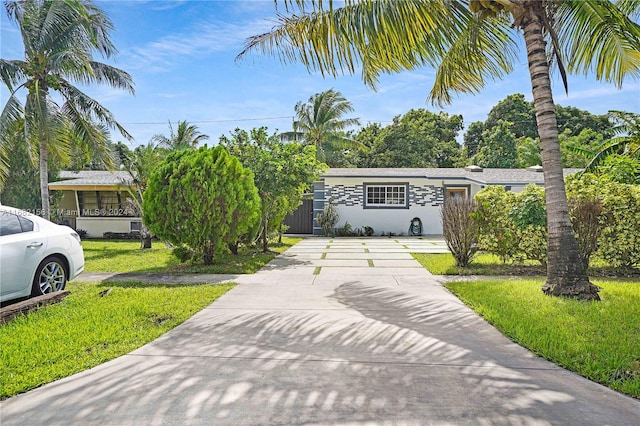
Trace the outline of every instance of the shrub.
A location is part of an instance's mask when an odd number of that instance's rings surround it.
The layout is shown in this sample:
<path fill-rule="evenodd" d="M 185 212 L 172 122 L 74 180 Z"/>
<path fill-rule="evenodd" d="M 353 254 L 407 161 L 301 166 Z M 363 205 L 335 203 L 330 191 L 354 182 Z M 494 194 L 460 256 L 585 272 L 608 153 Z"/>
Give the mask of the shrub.
<path fill-rule="evenodd" d="M 374 229 L 372 227 L 368 226 L 364 226 L 364 235 L 366 236 L 370 236 L 374 235 Z"/>
<path fill-rule="evenodd" d="M 476 209 L 475 202 L 470 199 L 459 197 L 448 199 L 441 208 L 441 217 L 443 225 L 443 234 L 448 247 L 452 253 L 456 261 L 456 266 L 466 267 L 470 262 L 477 249 L 478 235 L 478 227 L 473 213 Z"/>
<path fill-rule="evenodd" d="M 589 207 L 581 208 L 594 210 L 579 212 L 582 218 L 578 220 L 578 212 L 573 213 L 577 217 L 573 224 L 581 248 L 583 259 L 587 259 L 596 248 L 598 255 L 613 266 L 620 266 L 631 267 L 640 263 L 640 200 L 640 186 L 614 182 L 607 176 L 598 176 L 588 173 L 580 176 L 571 176 L 567 178 L 567 189 L 570 205 L 577 203 L 594 203 Z M 583 230 L 577 230 L 576 226 L 589 227 Z M 584 238 L 589 238 L 589 242 L 580 241 Z M 597 238 L 597 243 L 592 241 Z"/>
<path fill-rule="evenodd" d="M 640 187 L 632 185 L 610 182 L 603 189 L 603 197 L 602 202 L 604 223 L 599 246 L 599 254 L 608 262 L 614 266 L 620 266 L 629 267 L 640 264 Z"/>
<path fill-rule="evenodd" d="M 172 152 L 156 169 L 150 177 L 143 199 L 143 219 L 153 233 L 177 246 L 186 246 L 198 254 L 206 265 L 212 264 L 214 255 L 224 249 L 243 235 L 259 220 L 260 202 L 257 190 L 253 182 L 253 175 L 249 170 L 242 167 L 239 161 L 220 146 L 210 149 L 205 146 L 197 150 L 185 150 Z"/>
<path fill-rule="evenodd" d="M 602 230 L 601 215 L 603 210 L 601 201 L 597 198 L 575 198 L 569 198 L 569 211 L 573 229 L 578 245 L 580 257 L 585 267 L 588 267 L 591 255 L 598 249 L 598 243 Z"/>
<path fill-rule="evenodd" d="M 515 203 L 515 194 L 507 191 L 501 186 L 488 186 L 475 195 L 476 211 L 472 214 L 477 221 L 478 229 L 478 248 L 496 255 L 504 262 L 513 258 L 517 255 L 517 239 L 514 232 L 513 222 L 508 214 L 511 208 Z"/>
<path fill-rule="evenodd" d="M 331 198 L 324 207 L 322 212 L 317 215 L 316 218 L 318 225 L 322 228 L 324 236 L 335 236 L 335 227 L 339 220 L 339 215 L 335 206 L 333 203 L 333 198 Z"/>
<path fill-rule="evenodd" d="M 473 214 L 478 221 L 479 233 L 478 240 L 480 249 L 499 256 L 503 262 L 511 260 L 522 261 L 526 259 L 536 260 L 542 264 L 546 265 L 547 246 L 546 213 L 544 191 L 541 187 L 531 184 L 518 194 L 507 191 L 501 186 L 488 186 L 476 195 L 477 211 Z"/>
<path fill-rule="evenodd" d="M 195 255 L 194 251 L 189 248 L 185 246 L 179 246 L 174 248 L 173 247 L 172 253 L 180 262 L 184 263 L 188 261 L 193 259 Z"/>
<path fill-rule="evenodd" d="M 515 201 L 508 214 L 513 223 L 514 227 L 513 232 L 517 241 L 517 254 L 514 256 L 520 260 L 528 259 L 537 261 L 546 266 L 547 252 L 547 227 L 545 197 L 544 189 L 534 184 L 530 184 L 521 192 L 515 194 L 514 201 Z"/>

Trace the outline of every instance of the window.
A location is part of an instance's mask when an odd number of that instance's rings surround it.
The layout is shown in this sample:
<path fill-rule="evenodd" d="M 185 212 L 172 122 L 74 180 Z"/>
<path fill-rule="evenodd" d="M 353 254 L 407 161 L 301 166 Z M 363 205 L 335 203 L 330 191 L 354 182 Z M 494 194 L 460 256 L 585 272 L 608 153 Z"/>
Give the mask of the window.
<path fill-rule="evenodd" d="M 78 191 L 77 194 L 81 216 L 96 216 L 103 217 L 107 216 L 122 217 L 129 217 L 136 216 L 134 209 L 128 207 L 127 196 L 115 191 Z"/>
<path fill-rule="evenodd" d="M 34 225 L 32 221 L 21 216 L 18 216 L 18 218 L 22 228 L 22 232 L 29 232 L 34 230 Z"/>
<path fill-rule="evenodd" d="M 407 184 L 395 185 L 365 185 L 365 207 L 394 208 L 408 208 L 407 197 Z"/>
<path fill-rule="evenodd" d="M 445 190 L 445 199 L 456 198 L 467 198 L 468 196 L 468 187 L 446 187 Z"/>
<path fill-rule="evenodd" d="M 0 212 L 0 236 L 4 236 L 9 235 L 20 233 L 22 232 L 22 227 L 19 220 L 18 216 L 16 215 L 5 212 Z"/>
<path fill-rule="evenodd" d="M 142 222 L 140 221 L 133 221 L 131 222 L 130 223 L 130 232 L 140 232 L 142 227 Z"/>

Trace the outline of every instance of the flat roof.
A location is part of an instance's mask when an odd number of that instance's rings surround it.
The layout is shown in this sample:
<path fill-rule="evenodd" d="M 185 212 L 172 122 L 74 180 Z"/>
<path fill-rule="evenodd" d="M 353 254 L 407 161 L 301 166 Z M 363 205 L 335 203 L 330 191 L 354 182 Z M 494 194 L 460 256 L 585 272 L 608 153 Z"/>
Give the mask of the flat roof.
<path fill-rule="evenodd" d="M 481 171 L 474 171 L 464 168 L 330 168 L 321 176 L 327 178 L 335 178 L 339 177 L 350 178 L 420 178 L 444 180 L 449 179 L 462 179 L 487 185 L 492 184 L 509 184 L 544 183 L 544 177 L 542 172 L 530 169 L 508 169 L 486 168 Z M 583 169 L 576 168 L 564 169 L 565 176 L 577 173 Z"/>

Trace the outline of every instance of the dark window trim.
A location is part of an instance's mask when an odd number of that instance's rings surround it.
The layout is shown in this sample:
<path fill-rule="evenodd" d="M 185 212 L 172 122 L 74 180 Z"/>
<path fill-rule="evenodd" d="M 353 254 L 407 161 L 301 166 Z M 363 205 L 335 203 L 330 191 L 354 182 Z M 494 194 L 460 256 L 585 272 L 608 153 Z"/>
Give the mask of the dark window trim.
<path fill-rule="evenodd" d="M 409 182 L 363 182 L 363 209 L 409 209 Z M 405 191 L 405 203 L 401 205 L 367 205 L 367 190 L 369 186 L 378 187 L 387 187 L 391 186 L 396 187 L 404 187 Z"/>

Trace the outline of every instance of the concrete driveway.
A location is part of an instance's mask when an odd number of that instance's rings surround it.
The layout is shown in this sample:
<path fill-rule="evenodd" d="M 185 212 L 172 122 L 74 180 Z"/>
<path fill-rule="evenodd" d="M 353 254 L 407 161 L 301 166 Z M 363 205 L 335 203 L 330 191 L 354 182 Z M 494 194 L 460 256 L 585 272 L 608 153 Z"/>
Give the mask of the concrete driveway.
<path fill-rule="evenodd" d="M 259 272 L 238 278 L 241 284 L 183 324 L 145 347 L 108 363 L 0 403 L 1 425 L 155 425 L 267 424 L 502 425 L 638 425 L 640 417 L 640 403 L 552 365 L 511 342 L 457 300 L 409 256 L 409 251 L 442 251 L 442 244 L 428 239 L 337 239 L 311 238 L 299 243 Z"/>

